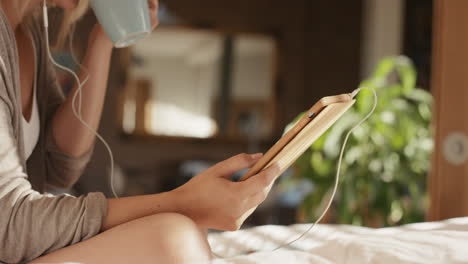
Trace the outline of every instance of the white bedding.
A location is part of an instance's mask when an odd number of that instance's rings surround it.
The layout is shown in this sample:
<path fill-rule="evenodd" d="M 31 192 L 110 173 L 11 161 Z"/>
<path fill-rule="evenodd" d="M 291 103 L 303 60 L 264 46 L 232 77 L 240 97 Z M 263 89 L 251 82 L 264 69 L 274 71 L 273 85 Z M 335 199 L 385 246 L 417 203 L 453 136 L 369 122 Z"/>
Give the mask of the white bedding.
<path fill-rule="evenodd" d="M 288 248 L 272 252 L 271 249 L 284 242 L 296 237 L 309 227 L 309 225 L 296 225 L 288 227 L 278 226 L 265 226 L 234 232 L 211 234 L 209 240 L 215 253 L 228 258 L 222 259 L 216 259 L 212 264 L 255 264 L 298 263 L 329 264 L 333 263 L 360 264 L 374 263 L 378 264 L 397 263 L 468 263 L 468 218 L 458 218 L 440 222 L 413 224 L 395 228 L 372 229 L 352 226 L 318 225 L 305 237 Z M 254 250 L 258 251 L 249 255 L 245 253 Z"/>

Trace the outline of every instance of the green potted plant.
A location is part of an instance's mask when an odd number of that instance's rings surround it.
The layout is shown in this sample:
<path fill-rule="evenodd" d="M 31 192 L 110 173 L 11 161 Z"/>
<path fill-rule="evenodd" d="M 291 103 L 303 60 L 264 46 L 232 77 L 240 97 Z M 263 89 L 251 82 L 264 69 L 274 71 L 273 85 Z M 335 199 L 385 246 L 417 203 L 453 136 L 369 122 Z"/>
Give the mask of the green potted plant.
<path fill-rule="evenodd" d="M 403 56 L 383 58 L 371 76 L 359 85 L 372 87 L 378 92 L 378 105 L 373 116 L 352 134 L 347 145 L 342 165 L 340 185 L 332 207 L 326 219 L 330 222 L 378 227 L 398 225 L 412 222 L 423 221 L 428 204 L 428 198 L 426 188 L 426 180 L 430 164 L 430 156 L 433 149 L 433 141 L 430 126 L 431 121 L 432 95 L 425 90 L 416 88 L 416 71 L 411 61 Z M 335 179 L 336 167 L 340 148 L 345 135 L 349 129 L 369 112 L 373 103 L 372 91 L 362 90 L 354 107 L 320 138 L 296 161 L 293 172 L 293 179 L 305 179 L 312 182 L 314 187 L 304 200 L 299 209 L 307 222 L 315 220 L 323 210 L 323 205 L 328 201 Z"/>

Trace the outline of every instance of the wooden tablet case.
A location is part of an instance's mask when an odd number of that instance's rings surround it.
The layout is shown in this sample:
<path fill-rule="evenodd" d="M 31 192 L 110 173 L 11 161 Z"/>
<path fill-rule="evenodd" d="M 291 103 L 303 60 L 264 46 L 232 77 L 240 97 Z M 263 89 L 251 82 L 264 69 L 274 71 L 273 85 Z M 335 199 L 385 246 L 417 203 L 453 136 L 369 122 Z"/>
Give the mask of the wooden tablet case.
<path fill-rule="evenodd" d="M 348 93 L 341 95 L 323 98 L 316 104 L 274 145 L 240 180 L 245 180 L 258 173 L 272 164 L 278 161 L 280 168 L 280 172 L 282 173 L 293 164 L 295 160 L 301 156 L 313 143 L 316 140 L 342 116 L 355 102 Z"/>

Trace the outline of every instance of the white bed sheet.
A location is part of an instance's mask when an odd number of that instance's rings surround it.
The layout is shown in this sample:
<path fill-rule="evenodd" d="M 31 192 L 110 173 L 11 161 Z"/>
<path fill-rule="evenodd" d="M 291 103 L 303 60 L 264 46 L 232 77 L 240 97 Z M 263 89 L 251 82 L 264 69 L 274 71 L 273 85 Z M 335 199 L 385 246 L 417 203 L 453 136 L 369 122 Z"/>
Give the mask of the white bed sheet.
<path fill-rule="evenodd" d="M 280 226 L 263 226 L 240 231 L 211 234 L 209 240 L 215 253 L 225 257 L 224 259 L 215 259 L 212 264 L 277 264 L 292 263 L 335 264 L 339 263 L 353 264 L 426 263 L 468 263 L 468 218 L 457 218 L 439 222 L 414 224 L 393 228 L 373 229 L 360 227 L 339 225 L 318 225 L 305 237 L 290 247 L 272 252 L 271 250 L 284 242 L 296 237 L 307 229 L 310 225 L 296 225 L 288 227 Z M 252 250 L 258 251 L 250 254 L 246 253 Z"/>

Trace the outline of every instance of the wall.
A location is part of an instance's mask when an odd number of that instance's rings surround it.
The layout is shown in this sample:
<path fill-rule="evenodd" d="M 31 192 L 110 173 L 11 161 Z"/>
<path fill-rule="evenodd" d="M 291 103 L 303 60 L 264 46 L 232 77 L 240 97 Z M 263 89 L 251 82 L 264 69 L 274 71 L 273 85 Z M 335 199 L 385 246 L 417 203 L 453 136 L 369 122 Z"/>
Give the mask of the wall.
<path fill-rule="evenodd" d="M 274 79 L 275 61 L 277 52 L 275 40 L 269 36 L 243 35 L 236 35 L 234 47 L 234 62 L 233 73 L 232 96 L 239 99 L 247 99 L 268 100 L 274 96 Z"/>
<path fill-rule="evenodd" d="M 273 68 L 272 62 L 274 54 L 267 54 L 263 55 L 244 55 L 236 56 L 233 75 L 233 79 L 232 96 L 239 99 L 243 98 L 250 99 L 255 99 L 266 100 L 273 97 L 273 86 L 274 88 L 273 79 L 274 77 L 272 72 Z"/>
<path fill-rule="evenodd" d="M 405 0 L 364 0 L 363 34 L 362 57 L 362 77 L 365 77 L 372 73 L 372 71 L 380 59 L 386 56 L 393 56 L 402 54 L 403 42 L 404 8 Z"/>

